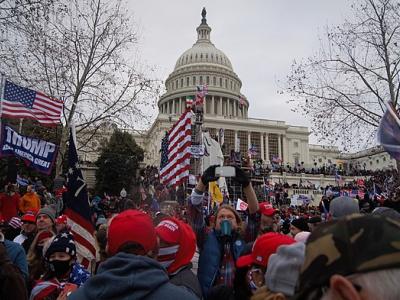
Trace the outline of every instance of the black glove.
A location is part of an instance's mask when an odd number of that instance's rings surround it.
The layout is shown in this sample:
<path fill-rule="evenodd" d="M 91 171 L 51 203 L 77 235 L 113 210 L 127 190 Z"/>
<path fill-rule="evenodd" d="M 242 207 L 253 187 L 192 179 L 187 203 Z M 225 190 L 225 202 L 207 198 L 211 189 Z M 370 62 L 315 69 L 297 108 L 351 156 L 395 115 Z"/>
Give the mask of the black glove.
<path fill-rule="evenodd" d="M 241 185 L 242 185 L 243 188 L 246 188 L 250 183 L 250 181 L 248 177 L 242 169 L 237 166 L 233 166 L 235 167 L 236 174 L 235 177 L 232 177 L 232 181 L 233 180 Z"/>
<path fill-rule="evenodd" d="M 214 165 L 209 167 L 203 172 L 201 179 L 204 185 L 208 185 L 209 182 L 215 181 L 219 178 L 215 176 L 215 170 L 218 165 Z"/>

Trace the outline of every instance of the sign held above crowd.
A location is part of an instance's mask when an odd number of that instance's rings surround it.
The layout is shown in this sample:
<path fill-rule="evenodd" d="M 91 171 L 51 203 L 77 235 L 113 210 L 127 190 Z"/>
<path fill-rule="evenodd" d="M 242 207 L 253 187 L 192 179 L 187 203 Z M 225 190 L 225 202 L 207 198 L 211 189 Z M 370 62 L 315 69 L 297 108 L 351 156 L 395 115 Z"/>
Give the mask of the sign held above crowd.
<path fill-rule="evenodd" d="M 2 127 L 0 145 L 0 156 L 15 156 L 24 160 L 25 163 L 38 171 L 48 175 L 50 174 L 56 158 L 58 150 L 58 146 L 53 143 L 43 140 L 21 135 L 9 126 L 3 125 Z"/>

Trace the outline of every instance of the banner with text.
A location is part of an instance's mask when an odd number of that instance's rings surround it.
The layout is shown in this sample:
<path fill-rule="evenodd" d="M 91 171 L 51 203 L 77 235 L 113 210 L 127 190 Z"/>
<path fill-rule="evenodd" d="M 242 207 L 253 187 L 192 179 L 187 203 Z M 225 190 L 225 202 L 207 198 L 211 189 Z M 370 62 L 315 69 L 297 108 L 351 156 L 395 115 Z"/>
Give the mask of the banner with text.
<path fill-rule="evenodd" d="M 0 156 L 11 156 L 13 155 L 24 160 L 27 165 L 39 171 L 48 175 L 50 174 L 56 158 L 58 150 L 58 146 L 53 143 L 38 139 L 21 135 L 10 127 L 3 124 L 2 128 L 0 146 Z"/>

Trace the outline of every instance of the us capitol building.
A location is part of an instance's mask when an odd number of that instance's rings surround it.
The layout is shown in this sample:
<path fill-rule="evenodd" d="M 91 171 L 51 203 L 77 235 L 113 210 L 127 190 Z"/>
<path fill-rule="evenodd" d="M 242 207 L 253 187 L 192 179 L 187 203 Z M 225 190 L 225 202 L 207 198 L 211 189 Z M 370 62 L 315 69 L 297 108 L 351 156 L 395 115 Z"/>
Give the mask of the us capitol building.
<path fill-rule="evenodd" d="M 320 167 L 332 164 L 345 165 L 350 163 L 369 169 L 392 167 L 394 162 L 382 149 L 369 150 L 351 155 L 341 155 L 337 147 L 314 145 L 309 144 L 309 128 L 301 126 L 291 126 L 282 121 L 250 118 L 248 114 L 250 103 L 241 92 L 242 82 L 234 70 L 230 59 L 211 42 L 211 27 L 207 24 L 205 8 L 203 9 L 201 23 L 197 28 L 197 41 L 177 59 L 174 69 L 165 82 L 166 92 L 160 97 L 158 104 L 159 114 L 149 130 L 141 134 L 133 134 L 136 141 L 145 151 L 145 164 L 159 166 L 161 141 L 165 134 L 179 118 L 186 108 L 186 97 L 195 97 L 197 85 L 208 85 L 208 93 L 205 98 L 204 105 L 203 131 L 209 131 L 212 137 L 217 136 L 220 130 L 224 130 L 224 155 L 229 156 L 232 149 L 246 155 L 252 145 L 258 152 L 251 158 L 263 160 L 264 164 L 270 164 L 274 156 L 280 158 L 283 164 L 297 165 L 302 163 L 306 167 Z M 96 154 L 90 157 L 86 156 L 83 160 L 93 161 L 97 158 Z"/>

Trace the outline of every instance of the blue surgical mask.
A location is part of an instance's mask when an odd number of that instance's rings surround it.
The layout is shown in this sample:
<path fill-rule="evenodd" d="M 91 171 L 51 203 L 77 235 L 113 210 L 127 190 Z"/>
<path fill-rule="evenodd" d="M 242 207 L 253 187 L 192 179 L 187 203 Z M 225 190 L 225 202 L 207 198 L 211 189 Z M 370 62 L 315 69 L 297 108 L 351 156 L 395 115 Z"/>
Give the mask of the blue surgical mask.
<path fill-rule="evenodd" d="M 231 236 L 232 234 L 232 225 L 230 221 L 225 219 L 221 221 L 220 225 L 221 231 L 221 235 L 224 236 Z"/>

